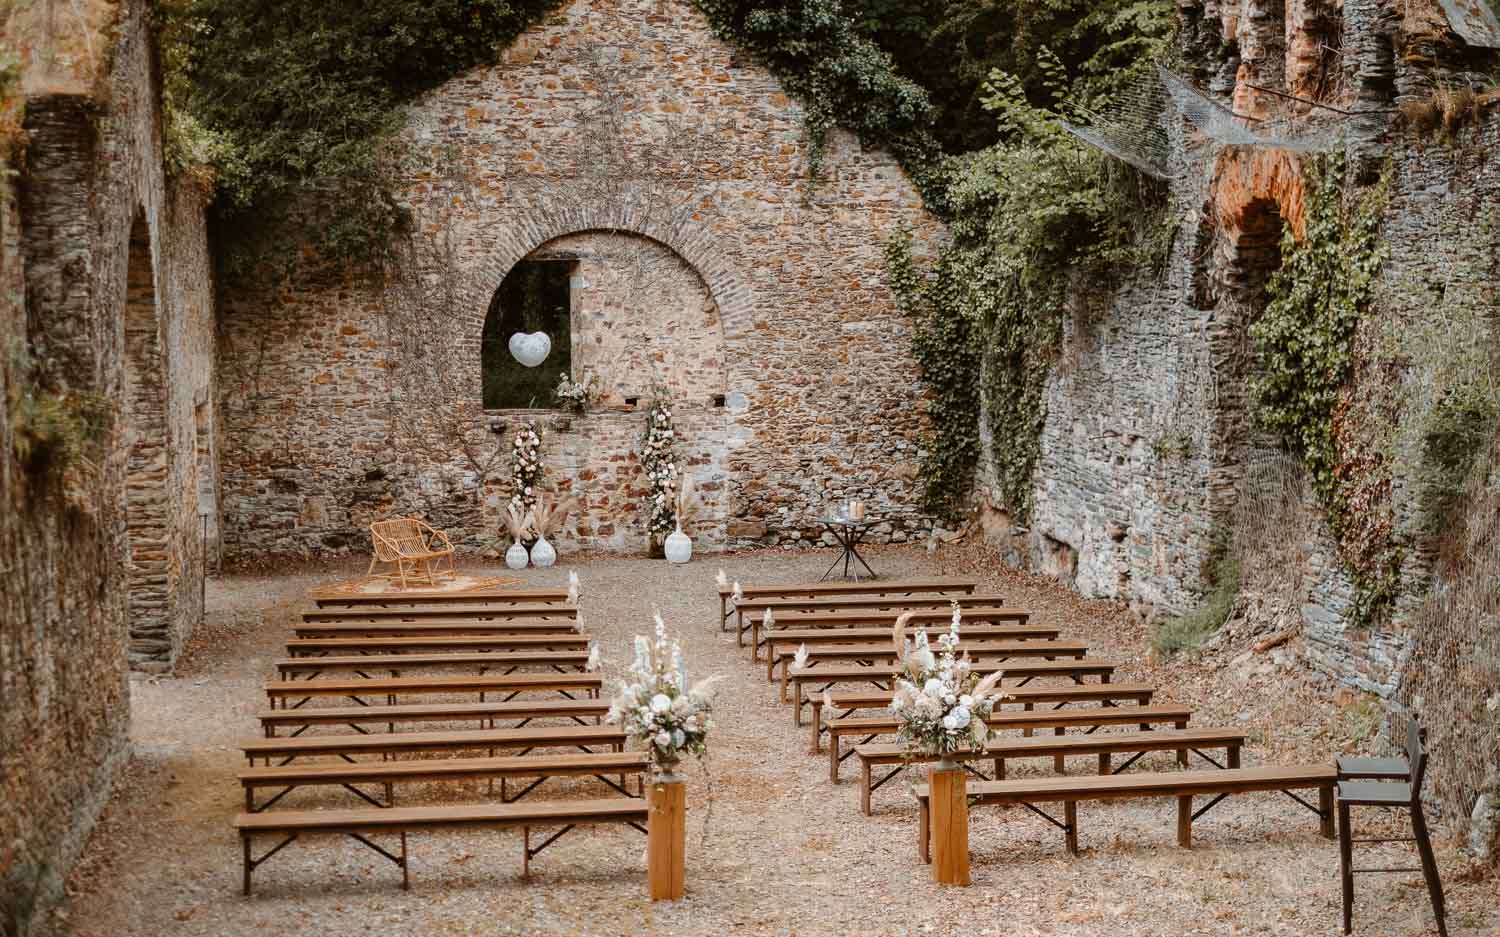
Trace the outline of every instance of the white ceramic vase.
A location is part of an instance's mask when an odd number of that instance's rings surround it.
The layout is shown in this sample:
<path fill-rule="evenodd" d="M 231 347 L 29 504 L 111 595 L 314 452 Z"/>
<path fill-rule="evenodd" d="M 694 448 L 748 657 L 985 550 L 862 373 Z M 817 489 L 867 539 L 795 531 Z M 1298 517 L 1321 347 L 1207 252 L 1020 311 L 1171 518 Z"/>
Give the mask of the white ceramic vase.
<path fill-rule="evenodd" d="M 519 570 L 527 567 L 530 558 L 525 546 L 517 541 L 508 548 L 505 554 L 506 565 L 513 570 Z"/>
<path fill-rule="evenodd" d="M 689 562 L 692 554 L 692 541 L 682 530 L 679 524 L 676 530 L 665 538 L 663 546 L 665 558 L 670 562 L 680 564 Z"/>
<path fill-rule="evenodd" d="M 556 551 L 546 538 L 542 537 L 538 539 L 531 549 L 530 554 L 531 561 L 535 566 L 545 568 L 555 564 L 557 556 Z"/>

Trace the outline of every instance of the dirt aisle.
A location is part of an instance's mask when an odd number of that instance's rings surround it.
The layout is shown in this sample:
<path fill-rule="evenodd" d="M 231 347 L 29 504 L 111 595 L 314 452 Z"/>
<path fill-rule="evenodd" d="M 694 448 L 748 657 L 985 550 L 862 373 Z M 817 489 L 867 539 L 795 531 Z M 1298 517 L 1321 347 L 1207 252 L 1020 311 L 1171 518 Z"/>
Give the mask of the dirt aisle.
<path fill-rule="evenodd" d="M 673 567 L 659 560 L 597 559 L 524 574 L 528 585 L 564 585 L 570 568 L 582 576 L 584 627 L 601 639 L 606 657 L 624 661 L 631 635 L 648 631 L 654 605 L 681 636 L 694 674 L 723 674 L 711 759 L 690 769 L 688 899 L 654 907 L 645 898 L 644 838 L 630 829 L 585 829 L 566 836 L 535 861 L 530 881 L 520 880 L 520 832 L 436 834 L 410 838 L 412 891 L 401 892 L 399 870 L 351 841 L 320 838 L 294 844 L 257 872 L 255 896 L 239 897 L 239 846 L 227 823 L 240 806 L 238 741 L 256 734 L 264 682 L 311 585 L 350 574 L 226 578 L 210 586 L 210 618 L 176 676 L 135 682 L 132 694 L 134 757 L 81 865 L 70 878 L 71 897 L 45 931 L 89 937 L 193 935 L 550 934 L 966 934 L 1334 934 L 1339 916 L 1336 845 L 1317 837 L 1315 819 L 1283 796 L 1253 795 L 1227 800 L 1195 828 L 1196 849 L 1175 848 L 1175 810 L 1168 801 L 1086 805 L 1080 809 L 1084 855 L 1068 858 L 1058 833 L 1022 811 L 977 810 L 973 820 L 974 888 L 939 890 L 915 855 L 915 815 L 898 782 L 877 794 L 876 817 L 861 817 L 854 783 L 830 784 L 825 759 L 806 755 L 806 736 L 731 636 L 716 631 L 715 570 L 748 582 L 800 581 L 820 576 L 833 554 L 770 551 Z M 1346 727 L 1337 711 L 1308 694 L 1276 690 L 1285 678 L 1271 669 L 1224 668 L 1211 659 L 1152 672 L 1144 663 L 1145 631 L 1109 603 L 1089 602 L 1037 580 L 985 566 L 981 573 L 994 588 L 1126 668 L 1120 679 L 1145 679 L 1163 686 L 1163 699 L 1200 706 L 1195 723 L 1247 725 L 1255 741 L 1245 761 L 1329 758 Z M 1358 932 L 1386 936 L 1422 934 L 1426 898 L 1417 875 L 1359 882 Z M 1500 934 L 1495 882 L 1461 883 L 1449 854 L 1450 934 Z M 974 571 L 978 554 L 892 547 L 871 550 L 871 562 L 886 576 Z M 354 805 L 333 791 L 298 791 L 292 805 Z M 450 787 L 412 790 L 404 802 L 455 795 Z M 597 783 L 553 783 L 556 791 L 596 792 Z M 474 784 L 462 796 L 483 797 L 483 785 Z"/>

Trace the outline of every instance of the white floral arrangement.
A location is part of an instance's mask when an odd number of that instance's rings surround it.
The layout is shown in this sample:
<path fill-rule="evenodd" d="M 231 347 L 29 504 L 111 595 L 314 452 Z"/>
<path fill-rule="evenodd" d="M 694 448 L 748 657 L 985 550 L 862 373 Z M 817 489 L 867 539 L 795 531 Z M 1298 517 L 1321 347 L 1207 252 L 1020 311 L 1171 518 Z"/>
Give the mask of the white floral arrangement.
<path fill-rule="evenodd" d="M 511 458 L 511 471 L 512 493 L 509 504 L 523 514 L 528 514 L 536 507 L 540 493 L 540 484 L 545 474 L 545 467 L 542 462 L 540 453 L 542 438 L 534 422 L 526 421 L 516 433 L 513 439 Z"/>
<path fill-rule="evenodd" d="M 657 398 L 650 411 L 646 433 L 642 443 L 641 460 L 649 487 L 645 508 L 647 517 L 646 524 L 648 534 L 661 540 L 674 531 L 676 524 L 675 510 L 680 472 L 675 449 L 676 440 L 671 411 L 662 396 Z"/>
<path fill-rule="evenodd" d="M 620 725 L 634 743 L 647 751 L 650 760 L 658 772 L 669 773 L 685 752 L 700 756 L 706 754 L 708 734 L 712 728 L 713 687 L 719 678 L 712 677 L 694 684 L 689 683 L 680 645 L 668 633 L 659 612 L 655 617 L 655 639 L 637 635 L 634 642 L 634 660 L 616 681 L 605 722 Z M 590 669 L 598 669 L 599 661 L 596 648 L 590 655 Z"/>
<path fill-rule="evenodd" d="M 595 377 L 592 372 L 585 370 L 581 381 L 574 381 L 569 374 L 564 373 L 559 376 L 559 383 L 554 393 L 564 410 L 583 415 L 596 398 Z"/>
<path fill-rule="evenodd" d="M 973 671 L 967 654 L 958 655 L 961 613 L 955 602 L 950 630 L 939 638 L 935 648 L 929 641 L 927 631 L 917 631 L 913 640 L 907 641 L 904 631 L 911 616 L 904 613 L 894 625 L 893 638 L 899 657 L 899 672 L 889 710 L 898 720 L 898 737 L 910 749 L 941 758 L 959 751 L 982 751 L 990 738 L 988 719 L 994 706 L 1006 696 L 997 688 L 1002 675 L 997 671 L 981 680 Z"/>

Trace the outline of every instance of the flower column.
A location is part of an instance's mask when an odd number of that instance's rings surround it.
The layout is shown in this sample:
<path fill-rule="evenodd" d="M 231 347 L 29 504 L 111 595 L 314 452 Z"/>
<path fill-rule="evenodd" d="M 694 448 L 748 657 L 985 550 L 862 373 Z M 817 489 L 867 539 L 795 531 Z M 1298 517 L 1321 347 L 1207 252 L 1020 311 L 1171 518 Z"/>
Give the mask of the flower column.
<path fill-rule="evenodd" d="M 686 785 L 679 775 L 672 772 L 655 776 L 651 785 L 648 825 L 648 873 L 650 896 L 653 901 L 681 899 L 685 890 L 685 849 Z"/>
<path fill-rule="evenodd" d="M 929 809 L 933 875 L 935 881 L 946 884 L 967 886 L 971 884 L 969 858 L 968 813 L 965 772 L 960 764 L 952 758 L 944 758 L 929 769 Z"/>

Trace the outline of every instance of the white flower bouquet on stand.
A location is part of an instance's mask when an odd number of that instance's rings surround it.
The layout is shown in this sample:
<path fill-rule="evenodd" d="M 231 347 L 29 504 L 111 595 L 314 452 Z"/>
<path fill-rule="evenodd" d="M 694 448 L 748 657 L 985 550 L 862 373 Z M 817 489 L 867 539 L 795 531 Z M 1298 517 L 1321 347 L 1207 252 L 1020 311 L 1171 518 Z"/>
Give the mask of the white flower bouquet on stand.
<path fill-rule="evenodd" d="M 685 752 L 701 757 L 707 750 L 707 738 L 712 726 L 713 685 L 718 681 L 717 676 L 690 685 L 679 643 L 668 635 L 661 615 L 656 614 L 654 638 L 637 635 L 634 642 L 634 660 L 616 682 L 605 722 L 620 725 L 631 739 L 647 752 L 658 779 L 675 778 L 675 768 Z"/>
<path fill-rule="evenodd" d="M 936 647 L 930 643 L 926 631 L 917 631 L 913 640 L 906 639 L 905 630 L 911 615 L 902 615 L 895 624 L 892 637 L 899 655 L 900 670 L 889 710 L 898 720 L 898 737 L 909 749 L 939 758 L 940 767 L 952 767 L 952 754 L 962 751 L 983 751 L 991 733 L 987 721 L 993 708 L 1005 695 L 998 689 L 1001 673 L 993 673 L 981 680 L 972 670 L 967 654 L 958 654 L 961 613 L 955 604 L 950 630 L 939 638 Z"/>

